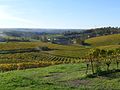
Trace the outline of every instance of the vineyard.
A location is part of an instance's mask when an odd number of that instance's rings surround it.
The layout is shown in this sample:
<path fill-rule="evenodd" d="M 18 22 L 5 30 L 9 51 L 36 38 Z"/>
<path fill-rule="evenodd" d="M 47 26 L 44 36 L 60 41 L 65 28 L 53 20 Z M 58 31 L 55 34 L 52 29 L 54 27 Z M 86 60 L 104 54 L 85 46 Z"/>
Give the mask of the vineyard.
<path fill-rule="evenodd" d="M 115 45 L 119 45 L 120 43 L 120 34 L 114 34 L 112 35 L 108 35 L 102 36 L 91 38 L 85 40 L 85 43 L 87 43 L 93 46 L 102 46 Z"/>
<path fill-rule="evenodd" d="M 68 55 L 69 56 L 65 56 L 60 54 L 56 55 L 57 54 L 51 53 L 52 49 L 53 51 L 57 49 L 60 50 L 60 49 L 65 51 L 66 50 L 71 50 L 71 52 L 76 52 L 75 51 L 73 51 L 73 47 L 76 51 L 78 49 L 82 49 L 77 47 L 75 49 L 74 47 L 76 46 L 68 46 L 68 47 L 66 46 L 50 44 L 48 43 L 34 42 L 30 43 L 32 42 L 24 42 L 20 43 L 2 43 L 0 46 L 0 70 L 2 71 L 6 71 L 22 69 L 33 68 L 42 67 L 52 65 L 61 64 L 72 63 L 76 63 L 83 62 L 81 58 L 82 57 L 78 57 L 74 56 L 72 57 Z M 49 50 L 44 50 L 46 51 L 40 50 L 43 45 L 49 48 Z"/>
<path fill-rule="evenodd" d="M 23 49 L 36 48 L 40 46 L 46 46 L 52 49 L 56 49 L 61 50 L 65 49 L 66 50 L 80 50 L 86 48 L 83 46 L 77 46 L 67 45 L 69 46 L 65 45 L 61 45 L 48 43 L 40 42 L 9 42 L 7 43 L 0 43 L 0 50 L 10 50 Z"/>
<path fill-rule="evenodd" d="M 113 50 L 96 49 L 91 50 L 89 54 L 87 55 L 85 60 L 87 69 L 86 70 L 86 75 L 88 72 L 90 66 L 91 68 L 91 70 L 92 74 L 96 74 L 99 75 L 111 72 L 119 71 L 120 56 L 120 48 L 117 48 Z"/>
<path fill-rule="evenodd" d="M 37 42 L 16 42 L 12 43 L 8 42 L 10 43 L 1 43 L 0 46 L 0 71 L 6 71 L 22 69 L 32 68 L 43 67 L 53 65 L 62 64 L 66 64 L 70 63 L 72 64 L 74 63 L 87 62 L 87 66 L 87 68 L 91 68 L 88 66 L 92 66 L 90 64 L 91 63 L 95 64 L 93 66 L 96 67 L 99 62 L 100 67 L 103 66 L 108 65 L 103 63 L 107 63 L 111 62 L 117 63 L 114 61 L 118 60 L 118 52 L 116 55 L 114 51 L 111 51 L 112 50 L 116 49 L 114 48 L 119 48 L 119 45 L 113 45 L 97 47 L 99 48 L 98 50 L 103 52 L 104 54 L 100 55 L 97 51 L 97 54 L 99 55 L 94 56 L 94 53 L 96 53 L 96 52 L 92 52 L 92 54 L 88 55 L 91 51 L 92 50 L 94 50 L 94 48 L 88 48 L 81 46 L 69 46 L 53 44 L 49 43 Z M 105 52 L 108 52 L 104 50 L 106 50 L 113 52 L 109 55 L 109 59 L 108 56 Z M 105 54 L 106 58 L 102 56 Z M 94 74 L 95 70 L 92 70 Z M 90 61 L 91 59 L 92 61 L 92 62 Z M 44 49 L 46 50 L 41 50 Z M 112 61 L 111 59 L 112 57 Z"/>
<path fill-rule="evenodd" d="M 57 56 L 46 53 L 40 52 L 29 52 L 31 53 L 26 52 L 28 53 L 23 53 L 7 54 L 1 54 L 0 59 L 0 64 L 1 62 L 0 67 L 1 71 L 4 71 L 18 69 L 22 69 L 31 68 L 40 67 L 52 65 L 58 64 L 73 63 L 77 63 L 82 62 L 80 58 L 78 57 L 74 58 L 76 57 L 69 57 Z"/>
<path fill-rule="evenodd" d="M 98 90 L 104 88 L 107 90 L 111 89 L 110 88 L 114 90 L 114 89 L 119 90 L 120 86 L 120 45 L 118 45 L 119 41 L 119 40 L 115 41 L 113 45 L 107 43 L 103 45 L 99 45 L 99 41 L 95 40 L 89 42 L 92 42 L 91 46 L 71 45 L 61 45 L 44 42 L 12 42 L 0 43 L 0 79 L 0 84 L 1 90 L 13 90 L 17 89 L 24 90 L 29 90 L 33 89 L 38 90 L 44 90 L 46 86 L 47 90 L 51 89 L 52 90 L 56 90 L 56 88 L 63 90 L 63 89 L 68 90 L 79 90 L 83 89 L 88 90 Z M 96 46 L 94 42 L 98 43 Z M 108 37 L 106 40 L 110 41 L 109 40 Z"/>

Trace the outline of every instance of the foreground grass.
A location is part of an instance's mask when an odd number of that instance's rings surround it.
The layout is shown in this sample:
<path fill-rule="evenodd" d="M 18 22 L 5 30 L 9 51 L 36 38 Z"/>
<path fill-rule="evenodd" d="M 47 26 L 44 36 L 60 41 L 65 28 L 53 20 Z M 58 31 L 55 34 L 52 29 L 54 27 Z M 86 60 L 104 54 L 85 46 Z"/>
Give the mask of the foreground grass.
<path fill-rule="evenodd" d="M 51 66 L 43 68 L 30 69 L 26 70 L 11 71 L 9 72 L 0 73 L 0 90 L 84 90 L 88 89 L 92 90 L 103 89 L 103 90 L 105 89 L 109 90 L 114 89 L 120 89 L 120 72 L 114 73 L 115 74 L 110 74 L 105 76 L 101 76 L 93 78 L 86 78 L 85 71 L 85 64 L 65 64 L 63 65 L 59 65 Z"/>

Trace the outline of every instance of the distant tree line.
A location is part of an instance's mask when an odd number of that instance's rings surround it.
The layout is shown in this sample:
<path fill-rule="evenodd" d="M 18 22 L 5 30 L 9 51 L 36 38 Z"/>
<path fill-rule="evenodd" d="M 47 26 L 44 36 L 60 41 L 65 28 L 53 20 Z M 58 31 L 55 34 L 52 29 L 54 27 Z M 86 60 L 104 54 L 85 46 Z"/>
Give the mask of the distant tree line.
<path fill-rule="evenodd" d="M 82 45 L 89 45 L 85 43 L 84 44 L 84 40 L 90 38 L 100 36 L 108 35 L 115 34 L 119 34 L 120 32 L 120 28 L 118 27 L 104 27 L 102 28 L 98 28 L 85 30 L 79 31 L 71 31 L 65 32 L 63 37 L 66 38 L 73 40 L 76 40 L 76 43 Z"/>
<path fill-rule="evenodd" d="M 119 34 L 120 32 L 120 28 L 118 27 L 102 27 L 104 28 L 99 28 L 84 30 L 80 31 L 76 32 L 78 31 L 72 32 L 69 31 L 64 33 L 65 38 L 66 37 L 73 38 L 79 38 L 83 40 L 87 39 L 88 38 L 99 36 L 109 35 L 114 34 Z"/>

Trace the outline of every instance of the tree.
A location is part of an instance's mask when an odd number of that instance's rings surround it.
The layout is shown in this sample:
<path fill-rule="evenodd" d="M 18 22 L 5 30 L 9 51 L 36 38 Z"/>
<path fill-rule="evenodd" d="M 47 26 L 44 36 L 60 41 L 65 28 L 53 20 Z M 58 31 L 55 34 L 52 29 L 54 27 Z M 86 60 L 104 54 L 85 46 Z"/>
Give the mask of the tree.
<path fill-rule="evenodd" d="M 106 59 L 107 71 L 109 71 L 109 68 L 112 61 L 111 58 L 114 52 L 113 50 L 109 50 L 106 52 L 107 58 Z"/>
<path fill-rule="evenodd" d="M 92 73 L 94 74 L 94 66 L 93 61 L 94 63 L 94 58 L 92 54 L 89 54 L 89 60 L 91 64 Z"/>
<path fill-rule="evenodd" d="M 87 75 L 89 67 L 89 59 L 87 55 L 85 59 L 86 63 L 86 75 Z"/>
<path fill-rule="evenodd" d="M 116 62 L 117 70 L 119 68 L 119 64 L 120 60 L 119 61 L 120 57 L 120 48 L 117 48 L 115 51 L 116 58 Z"/>

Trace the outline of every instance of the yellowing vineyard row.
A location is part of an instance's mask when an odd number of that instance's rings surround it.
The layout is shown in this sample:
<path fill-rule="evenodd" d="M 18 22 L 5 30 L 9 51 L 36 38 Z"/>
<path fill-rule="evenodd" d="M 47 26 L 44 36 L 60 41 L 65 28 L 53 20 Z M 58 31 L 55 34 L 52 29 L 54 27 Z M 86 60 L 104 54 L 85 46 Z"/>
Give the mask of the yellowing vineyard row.
<path fill-rule="evenodd" d="M 79 51 L 83 49 L 84 49 L 84 47 L 70 46 L 60 45 L 48 43 L 38 42 L 9 42 L 7 43 L 0 43 L 0 70 L 2 71 L 6 71 L 20 69 L 33 68 L 46 66 L 58 64 L 75 63 L 83 62 L 82 61 L 78 54 L 77 56 L 71 55 L 73 51 L 75 53 L 76 50 Z M 52 50 L 53 51 L 43 51 L 35 50 L 39 47 L 43 47 L 41 46 L 45 46 Z M 67 54 L 69 55 L 63 55 L 64 51 L 70 51 L 72 52 Z M 69 57 L 72 56 L 74 57 Z M 62 51 L 62 55 L 61 53 Z"/>
<path fill-rule="evenodd" d="M 23 53 L 7 54 L 1 54 L 0 57 L 0 69 L 1 71 L 5 71 L 19 69 L 33 68 L 46 66 L 59 64 L 74 63 L 78 63 L 83 61 L 78 57 L 74 58 L 76 57 L 69 57 L 57 56 L 46 53 L 40 52 L 26 52 L 28 53 Z"/>

